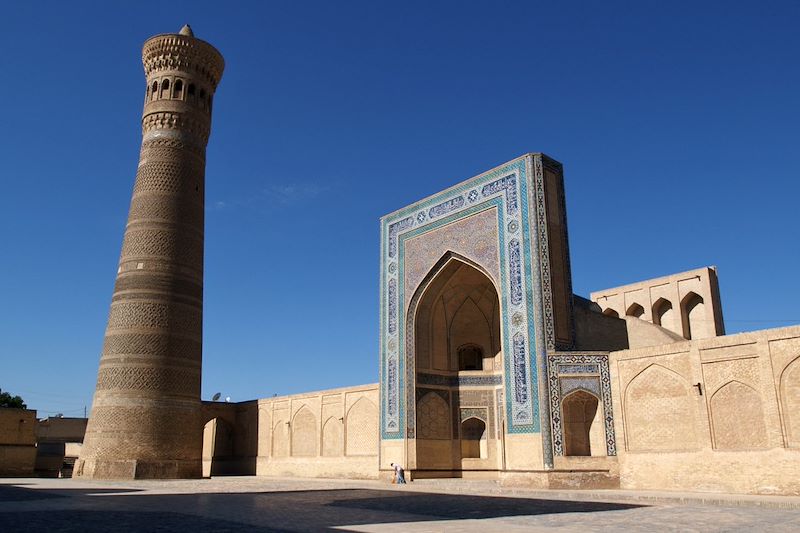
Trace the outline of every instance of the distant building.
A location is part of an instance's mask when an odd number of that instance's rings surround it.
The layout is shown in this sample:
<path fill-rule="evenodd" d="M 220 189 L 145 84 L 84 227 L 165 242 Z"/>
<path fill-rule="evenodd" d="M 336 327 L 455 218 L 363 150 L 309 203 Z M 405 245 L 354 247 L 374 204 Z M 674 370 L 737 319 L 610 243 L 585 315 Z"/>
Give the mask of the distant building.
<path fill-rule="evenodd" d="M 37 449 L 35 471 L 38 476 L 47 477 L 72 477 L 74 464 L 78 457 L 84 439 L 88 418 L 80 418 L 50 417 L 38 421 L 36 430 L 37 440 Z"/>
<path fill-rule="evenodd" d="M 11 408 L 0 408 L 0 477 L 24 477 L 33 475 L 36 456 L 36 440 L 35 429 L 37 420 L 35 410 Z"/>

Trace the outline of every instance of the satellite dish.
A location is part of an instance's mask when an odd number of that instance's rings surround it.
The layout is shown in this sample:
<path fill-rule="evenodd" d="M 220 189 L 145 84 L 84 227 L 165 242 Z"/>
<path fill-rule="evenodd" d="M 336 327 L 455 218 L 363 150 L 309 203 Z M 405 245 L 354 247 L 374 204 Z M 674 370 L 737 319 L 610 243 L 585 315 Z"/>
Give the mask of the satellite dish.
<path fill-rule="evenodd" d="M 216 401 L 220 399 L 221 394 L 222 393 L 218 392 L 214 394 L 212 398 L 212 401 Z"/>

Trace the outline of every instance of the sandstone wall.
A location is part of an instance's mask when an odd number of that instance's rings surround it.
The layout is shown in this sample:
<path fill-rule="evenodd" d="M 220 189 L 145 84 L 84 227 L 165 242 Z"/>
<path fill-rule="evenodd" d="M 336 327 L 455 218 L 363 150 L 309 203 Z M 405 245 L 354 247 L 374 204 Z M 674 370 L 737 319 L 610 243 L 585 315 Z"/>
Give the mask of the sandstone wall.
<path fill-rule="evenodd" d="M 0 476 L 29 476 L 33 475 L 36 456 L 36 410 L 5 408 L 0 408 Z"/>
<path fill-rule="evenodd" d="M 575 335 L 575 350 L 601 350 L 605 351 L 626 349 L 630 347 L 628 337 L 628 329 L 625 321 L 618 318 L 603 314 L 599 305 L 577 295 L 573 295 L 573 300 Z"/>
<path fill-rule="evenodd" d="M 610 356 L 616 434 L 618 438 L 621 486 L 625 489 L 663 489 L 800 495 L 800 326 L 784 328 L 614 352 Z"/>
<path fill-rule="evenodd" d="M 615 317 L 635 317 L 659 326 L 687 339 L 701 339 L 724 335 L 724 327 L 716 267 L 705 267 L 689 271 L 643 281 L 619 287 L 592 292 L 590 298 L 599 305 L 603 313 Z M 630 347 L 636 346 L 631 342 Z"/>
<path fill-rule="evenodd" d="M 315 477 L 378 478 L 378 384 L 366 385 L 263 399 L 258 401 L 258 425 L 257 475 Z"/>
<path fill-rule="evenodd" d="M 217 402 L 203 402 L 201 411 L 204 423 L 202 460 L 203 476 L 232 475 L 255 475 L 258 444 L 258 403 L 253 401 L 235 403 Z"/>

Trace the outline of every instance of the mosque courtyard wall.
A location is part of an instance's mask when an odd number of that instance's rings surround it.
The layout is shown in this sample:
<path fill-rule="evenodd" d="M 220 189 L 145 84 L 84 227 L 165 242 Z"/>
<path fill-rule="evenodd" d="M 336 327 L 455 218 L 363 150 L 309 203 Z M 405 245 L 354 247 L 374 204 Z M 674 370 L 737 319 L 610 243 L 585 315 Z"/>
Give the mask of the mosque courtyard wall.
<path fill-rule="evenodd" d="M 378 477 L 378 384 L 369 384 L 300 394 L 262 399 L 258 401 L 258 452 L 256 470 L 257 475 L 319 477 L 341 477 L 355 479 L 373 479 Z"/>
<path fill-rule="evenodd" d="M 800 495 L 800 326 L 787 327 L 615 352 L 610 353 L 615 429 L 619 450 L 620 486 L 624 489 L 647 489 Z"/>

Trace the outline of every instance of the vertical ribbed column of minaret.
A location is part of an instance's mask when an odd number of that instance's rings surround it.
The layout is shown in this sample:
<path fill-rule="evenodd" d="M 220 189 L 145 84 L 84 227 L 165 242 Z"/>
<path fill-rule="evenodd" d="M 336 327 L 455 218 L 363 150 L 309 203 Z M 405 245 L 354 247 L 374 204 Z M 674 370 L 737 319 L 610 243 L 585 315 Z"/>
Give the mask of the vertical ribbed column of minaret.
<path fill-rule="evenodd" d="M 224 67 L 223 58 L 214 47 L 194 37 L 188 25 L 177 34 L 158 35 L 147 40 L 142 48 L 147 87 L 142 123 L 142 146 L 100 363 L 93 405 L 81 454 L 74 471 L 76 477 L 116 479 L 149 478 L 188 478 L 201 476 L 202 428 L 200 418 L 204 229 L 204 192 L 205 148 L 210 133 L 212 98 Z"/>

